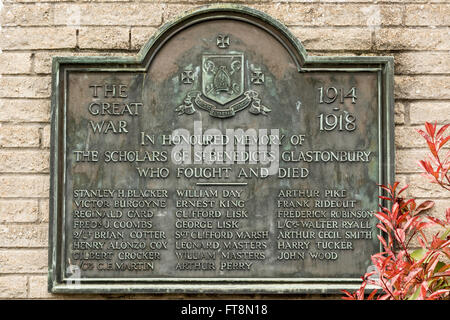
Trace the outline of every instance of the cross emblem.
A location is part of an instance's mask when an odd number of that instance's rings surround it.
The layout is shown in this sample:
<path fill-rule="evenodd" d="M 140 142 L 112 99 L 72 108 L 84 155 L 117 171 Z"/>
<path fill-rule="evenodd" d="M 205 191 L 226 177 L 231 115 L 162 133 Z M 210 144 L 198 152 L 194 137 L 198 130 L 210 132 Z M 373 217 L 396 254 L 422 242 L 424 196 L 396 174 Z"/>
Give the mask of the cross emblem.
<path fill-rule="evenodd" d="M 251 81 L 253 84 L 260 85 L 264 83 L 264 74 L 263 72 L 259 70 L 254 70 L 256 71 L 252 71 Z"/>
<path fill-rule="evenodd" d="M 194 78 L 193 71 L 189 70 L 186 70 L 181 73 L 181 81 L 185 84 L 192 84 L 194 80 Z"/>
<path fill-rule="evenodd" d="M 216 43 L 219 48 L 223 49 L 227 48 L 230 44 L 230 39 L 228 35 L 223 35 L 219 34 L 217 37 Z"/>

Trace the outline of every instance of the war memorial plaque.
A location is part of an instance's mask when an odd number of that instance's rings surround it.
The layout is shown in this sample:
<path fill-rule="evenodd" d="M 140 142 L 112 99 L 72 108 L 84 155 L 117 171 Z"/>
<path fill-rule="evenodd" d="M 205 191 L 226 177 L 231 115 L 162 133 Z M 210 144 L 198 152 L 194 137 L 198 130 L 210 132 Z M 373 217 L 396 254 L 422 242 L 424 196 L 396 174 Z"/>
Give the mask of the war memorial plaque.
<path fill-rule="evenodd" d="M 226 293 L 293 293 L 332 292 L 357 285 L 361 276 L 371 264 L 370 256 L 379 250 L 374 212 L 379 208 L 379 185 L 393 180 L 393 59 L 388 57 L 309 57 L 301 44 L 284 26 L 263 13 L 236 6 L 212 6 L 196 10 L 161 28 L 134 58 L 90 57 L 54 58 L 53 68 L 50 250 L 49 287 L 50 292 L 129 293 L 193 292 Z"/>

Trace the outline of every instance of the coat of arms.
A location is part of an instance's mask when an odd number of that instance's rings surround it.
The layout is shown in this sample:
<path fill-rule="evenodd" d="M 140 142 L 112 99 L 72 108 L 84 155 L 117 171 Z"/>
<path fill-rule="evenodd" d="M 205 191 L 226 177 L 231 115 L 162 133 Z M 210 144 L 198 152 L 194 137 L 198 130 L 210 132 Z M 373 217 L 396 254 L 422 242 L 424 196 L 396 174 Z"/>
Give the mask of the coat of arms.
<path fill-rule="evenodd" d="M 250 83 L 261 86 L 264 82 L 264 74 L 259 69 L 247 70 L 245 62 L 244 54 L 239 52 L 229 52 L 231 53 L 218 54 L 206 53 L 201 56 L 201 91 L 195 90 L 188 92 L 183 101 L 175 110 L 179 115 L 184 114 L 193 114 L 197 108 L 208 111 L 211 116 L 220 118 L 233 117 L 237 112 L 249 107 L 249 111 L 254 114 L 261 114 L 265 115 L 272 110 L 261 104 L 261 100 L 257 91 L 251 90 L 245 90 L 245 76 L 250 77 Z M 191 70 L 186 70 L 181 75 L 181 81 L 185 84 L 194 84 L 194 72 Z M 222 49 L 227 48 L 230 42 L 228 36 L 219 35 L 217 39 L 217 46 Z"/>

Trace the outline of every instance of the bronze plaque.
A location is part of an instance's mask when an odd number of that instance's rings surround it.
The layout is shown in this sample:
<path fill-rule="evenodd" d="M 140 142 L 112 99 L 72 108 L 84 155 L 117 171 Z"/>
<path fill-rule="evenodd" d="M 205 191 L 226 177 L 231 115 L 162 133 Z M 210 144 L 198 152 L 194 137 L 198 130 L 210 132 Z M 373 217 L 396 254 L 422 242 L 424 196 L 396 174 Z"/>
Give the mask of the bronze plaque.
<path fill-rule="evenodd" d="M 257 11 L 235 6 L 213 6 L 196 10 L 163 27 L 143 48 L 136 58 L 54 58 L 53 70 L 52 178 L 49 287 L 52 292 L 115 292 L 126 293 L 165 292 L 282 293 L 329 292 L 357 286 L 361 276 L 371 264 L 370 256 L 379 250 L 375 214 L 380 203 L 378 183 L 390 183 L 393 175 L 393 146 L 392 57 L 309 57 L 299 42 L 280 23 Z"/>

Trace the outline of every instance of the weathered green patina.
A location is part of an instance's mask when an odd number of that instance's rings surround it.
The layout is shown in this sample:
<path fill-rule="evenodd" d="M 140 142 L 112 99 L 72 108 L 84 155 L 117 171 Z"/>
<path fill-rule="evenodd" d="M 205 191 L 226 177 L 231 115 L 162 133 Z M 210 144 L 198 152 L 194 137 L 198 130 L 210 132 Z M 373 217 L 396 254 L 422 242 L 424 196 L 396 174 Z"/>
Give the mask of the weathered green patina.
<path fill-rule="evenodd" d="M 51 178 L 49 256 L 49 292 L 61 293 L 334 293 L 341 289 L 359 288 L 360 276 L 371 263 L 370 255 L 379 250 L 374 217 L 367 213 L 377 211 L 379 189 L 376 184 L 392 183 L 394 175 L 393 57 L 309 57 L 300 42 L 280 23 L 264 13 L 237 5 L 212 5 L 191 11 L 159 29 L 135 57 L 57 57 L 53 59 L 52 92 Z M 279 143 L 280 161 L 275 176 L 265 176 L 261 166 L 249 163 L 225 165 L 197 164 L 176 164 L 171 157 L 172 146 L 163 139 L 178 129 L 195 132 L 199 122 L 203 133 L 208 130 L 218 136 L 230 129 L 265 130 L 277 129 L 286 142 Z M 199 241 L 199 234 L 206 237 L 215 231 L 220 238 Z M 193 167 L 201 170 L 200 178 L 190 177 Z M 157 172 L 152 179 L 147 175 L 148 170 Z M 208 213 L 199 213 L 205 202 Z M 248 172 L 261 175 L 248 178 Z M 196 198 L 198 208 L 190 203 Z"/>

